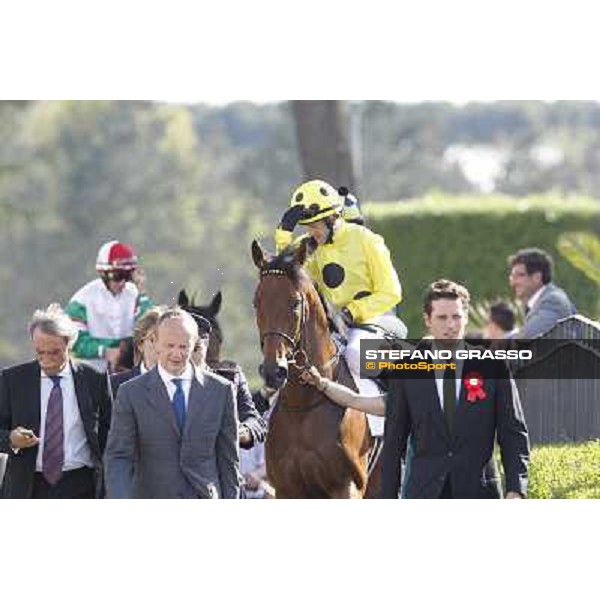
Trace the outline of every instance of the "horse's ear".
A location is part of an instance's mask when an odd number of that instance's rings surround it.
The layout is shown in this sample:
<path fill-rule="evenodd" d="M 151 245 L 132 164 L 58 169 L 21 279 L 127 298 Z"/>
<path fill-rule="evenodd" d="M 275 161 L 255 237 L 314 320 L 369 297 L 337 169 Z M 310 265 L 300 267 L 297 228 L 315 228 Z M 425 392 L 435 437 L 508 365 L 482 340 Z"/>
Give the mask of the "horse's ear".
<path fill-rule="evenodd" d="M 213 316 L 217 315 L 221 307 L 222 301 L 222 295 L 221 291 L 218 291 L 213 298 L 210 303 L 208 308 L 210 312 Z"/>
<path fill-rule="evenodd" d="M 252 255 L 254 263 L 258 269 L 262 269 L 266 266 L 267 260 L 266 262 L 264 251 L 257 240 L 253 240 L 251 248 L 252 251 Z"/>
<path fill-rule="evenodd" d="M 185 290 L 186 289 L 181 289 L 178 296 L 177 304 L 182 307 L 189 306 L 189 299 Z"/>
<path fill-rule="evenodd" d="M 305 262 L 316 249 L 318 245 L 315 239 L 311 237 L 304 237 L 301 241 L 298 248 L 296 252 L 296 262 L 300 265 L 304 265 Z"/>

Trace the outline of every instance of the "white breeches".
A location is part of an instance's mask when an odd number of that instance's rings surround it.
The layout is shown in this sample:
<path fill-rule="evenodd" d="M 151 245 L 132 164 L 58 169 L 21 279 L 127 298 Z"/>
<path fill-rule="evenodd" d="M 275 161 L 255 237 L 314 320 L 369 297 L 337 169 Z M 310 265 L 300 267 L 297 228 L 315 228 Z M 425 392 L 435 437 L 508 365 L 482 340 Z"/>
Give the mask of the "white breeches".
<path fill-rule="evenodd" d="M 381 395 L 382 391 L 374 380 L 360 377 L 360 339 L 380 339 L 382 336 L 381 332 L 373 332 L 359 328 L 351 328 L 348 332 L 347 346 L 344 353 L 349 368 L 360 394 L 364 396 L 377 396 Z M 384 432 L 384 426 L 385 418 L 380 416 L 368 414 L 367 416 L 372 436 L 382 436 Z M 395 319 L 398 323 L 398 329 L 406 330 L 405 326 L 400 320 L 387 314 L 381 317 L 373 319 L 371 322 L 377 324 L 380 318 L 382 325 L 389 325 L 390 319 Z"/>

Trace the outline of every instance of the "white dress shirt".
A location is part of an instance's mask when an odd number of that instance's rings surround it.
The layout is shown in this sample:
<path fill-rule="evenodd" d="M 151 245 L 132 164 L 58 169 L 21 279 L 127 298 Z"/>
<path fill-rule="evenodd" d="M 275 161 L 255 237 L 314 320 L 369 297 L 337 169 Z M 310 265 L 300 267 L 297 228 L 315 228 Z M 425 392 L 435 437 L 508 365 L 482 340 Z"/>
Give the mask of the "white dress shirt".
<path fill-rule="evenodd" d="M 181 379 L 185 398 L 185 406 L 187 412 L 188 403 L 192 380 L 195 375 L 194 369 L 191 363 L 188 362 L 184 371 L 181 375 L 177 376 L 172 375 L 159 364 L 158 365 L 158 372 L 165 386 L 171 402 L 172 404 L 177 387 L 175 383 L 173 383 L 173 379 Z"/>
<path fill-rule="evenodd" d="M 464 360 L 452 360 L 456 365 L 456 371 L 454 371 L 455 377 L 455 385 L 456 397 L 457 403 L 460 394 L 462 381 L 462 373 Z M 443 383 L 444 381 L 444 370 L 436 370 L 434 371 L 435 375 L 435 381 L 441 408 L 444 410 Z M 464 340 L 460 340 L 454 350 L 465 349 L 465 345 Z M 434 342 L 432 345 L 432 349 L 439 349 Z M 448 361 L 435 361 L 439 363 L 445 363 Z"/>
<path fill-rule="evenodd" d="M 73 374 L 68 363 L 58 375 L 61 377 L 60 384 L 62 392 L 63 404 L 64 457 L 63 472 L 87 466 L 92 468 L 94 464 L 81 417 L 75 391 Z M 46 416 L 49 398 L 53 385 L 52 379 L 41 370 L 40 401 L 40 431 L 36 465 L 36 471 L 41 473 L 43 464 L 43 451 L 44 445 Z"/>

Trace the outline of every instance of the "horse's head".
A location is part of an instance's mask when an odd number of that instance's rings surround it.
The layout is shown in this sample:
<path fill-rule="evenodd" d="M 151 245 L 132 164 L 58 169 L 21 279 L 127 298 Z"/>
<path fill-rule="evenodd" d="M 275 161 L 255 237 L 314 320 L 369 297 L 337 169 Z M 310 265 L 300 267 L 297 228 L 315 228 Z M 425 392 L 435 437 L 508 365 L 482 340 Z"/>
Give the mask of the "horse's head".
<path fill-rule="evenodd" d="M 196 305 L 195 295 L 190 299 L 184 289 L 179 292 L 178 301 L 178 305 L 191 314 L 197 314 L 207 319 L 211 325 L 211 331 L 209 341 L 209 346 L 206 360 L 209 364 L 220 361 L 221 348 L 223 341 L 223 333 L 217 318 L 222 302 L 222 295 L 220 291 L 215 294 L 209 304 L 205 305 Z"/>
<path fill-rule="evenodd" d="M 252 254 L 254 262 L 261 274 L 254 298 L 254 304 L 264 360 L 259 370 L 269 388 L 280 389 L 287 381 L 291 364 L 301 368 L 316 358 L 316 340 L 310 338 L 311 331 L 307 327 L 308 322 L 318 320 L 321 328 L 327 329 L 327 320 L 316 291 L 302 267 L 306 259 L 316 246 L 312 238 L 304 238 L 297 248 L 288 249 L 276 257 L 267 257 L 256 240 L 252 245 Z"/>

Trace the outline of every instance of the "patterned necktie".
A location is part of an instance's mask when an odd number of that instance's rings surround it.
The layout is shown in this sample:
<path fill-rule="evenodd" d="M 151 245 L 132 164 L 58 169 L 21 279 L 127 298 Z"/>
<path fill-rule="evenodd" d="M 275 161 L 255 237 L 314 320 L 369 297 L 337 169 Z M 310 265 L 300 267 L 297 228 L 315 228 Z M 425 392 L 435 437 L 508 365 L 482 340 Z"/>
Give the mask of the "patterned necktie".
<path fill-rule="evenodd" d="M 444 370 L 443 389 L 443 397 L 444 411 L 450 433 L 452 433 L 456 406 L 456 389 L 455 370 L 447 368 Z"/>
<path fill-rule="evenodd" d="M 181 432 L 183 432 L 186 417 L 185 396 L 182 386 L 183 379 L 175 378 L 171 380 L 176 385 L 176 390 L 173 399 L 173 408 L 178 426 Z"/>
<path fill-rule="evenodd" d="M 50 485 L 54 485 L 59 481 L 62 476 L 64 461 L 64 438 L 63 397 L 60 384 L 61 376 L 52 376 L 53 387 L 49 395 L 46 415 L 42 461 L 42 468 L 43 476 Z"/>

